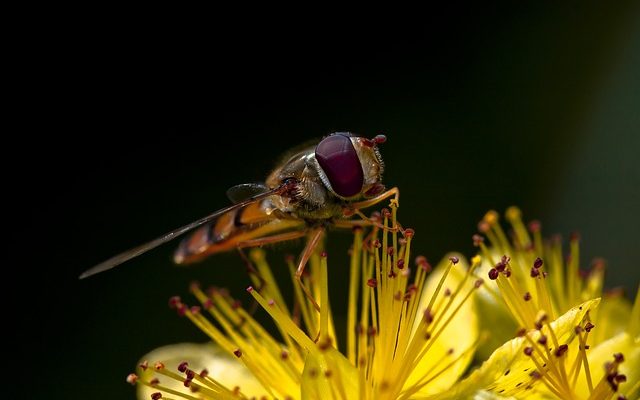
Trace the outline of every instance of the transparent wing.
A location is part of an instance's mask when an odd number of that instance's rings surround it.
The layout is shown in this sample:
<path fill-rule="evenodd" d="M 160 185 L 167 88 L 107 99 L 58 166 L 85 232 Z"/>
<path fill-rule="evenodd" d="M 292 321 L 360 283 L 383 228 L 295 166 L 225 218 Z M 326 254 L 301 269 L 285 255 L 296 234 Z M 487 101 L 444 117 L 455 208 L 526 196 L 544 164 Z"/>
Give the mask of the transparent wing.
<path fill-rule="evenodd" d="M 151 241 L 119 254 L 87 270 L 80 275 L 78 279 L 83 279 L 96 274 L 113 268 L 127 261 L 155 248 L 213 220 L 219 216 L 230 211 L 243 207 L 272 195 L 283 193 L 287 190 L 288 185 L 283 183 L 280 187 L 257 194 L 233 205 L 219 210 L 191 223 L 171 231 Z"/>
<path fill-rule="evenodd" d="M 255 196 L 268 192 L 270 189 L 263 183 L 246 183 L 244 184 L 240 184 L 232 187 L 227 190 L 226 194 L 230 201 L 234 204 L 240 203 L 240 202 Z"/>

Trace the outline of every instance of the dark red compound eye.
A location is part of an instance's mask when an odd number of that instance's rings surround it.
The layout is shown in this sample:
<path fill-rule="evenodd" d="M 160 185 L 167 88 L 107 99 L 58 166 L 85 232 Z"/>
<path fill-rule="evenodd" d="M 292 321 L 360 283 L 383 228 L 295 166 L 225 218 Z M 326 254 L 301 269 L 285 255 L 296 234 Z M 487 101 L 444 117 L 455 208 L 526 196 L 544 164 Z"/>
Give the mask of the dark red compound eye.
<path fill-rule="evenodd" d="M 316 159 L 327 177 L 334 192 L 338 195 L 345 198 L 354 196 L 360 193 L 362 189 L 364 181 L 364 176 L 362 167 L 356 151 L 349 136 L 342 134 L 334 134 L 323 139 L 318 145 L 315 150 Z"/>

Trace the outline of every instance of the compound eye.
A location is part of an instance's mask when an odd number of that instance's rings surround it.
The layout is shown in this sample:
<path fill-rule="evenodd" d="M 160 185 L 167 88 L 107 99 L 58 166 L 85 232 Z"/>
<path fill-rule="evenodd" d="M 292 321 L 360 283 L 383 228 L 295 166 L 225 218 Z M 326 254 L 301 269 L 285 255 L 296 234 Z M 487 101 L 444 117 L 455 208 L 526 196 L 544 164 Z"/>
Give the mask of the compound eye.
<path fill-rule="evenodd" d="M 316 159 L 327 177 L 334 192 L 338 195 L 346 198 L 354 196 L 360 193 L 362 189 L 364 181 L 364 176 L 362 167 L 356 151 L 349 137 L 341 134 L 335 134 L 324 139 L 317 145 L 315 152 Z"/>

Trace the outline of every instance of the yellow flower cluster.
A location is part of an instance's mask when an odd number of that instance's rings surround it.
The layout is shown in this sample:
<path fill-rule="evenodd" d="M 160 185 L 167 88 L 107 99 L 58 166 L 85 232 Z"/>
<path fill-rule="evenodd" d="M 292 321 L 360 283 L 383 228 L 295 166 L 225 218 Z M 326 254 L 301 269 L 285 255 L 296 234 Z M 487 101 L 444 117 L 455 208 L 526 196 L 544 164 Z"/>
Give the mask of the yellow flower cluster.
<path fill-rule="evenodd" d="M 588 274 L 579 274 L 579 238 L 571 236 L 569 260 L 564 260 L 560 241 L 543 242 L 538 222 L 525 226 L 516 207 L 505 213 L 514 233 L 510 241 L 498 222 L 498 213 L 488 212 L 479 225 L 480 234 L 473 237 L 480 253 L 468 264 L 460 254 L 449 254 L 433 269 L 424 257 L 410 258 L 414 230 L 395 230 L 397 207 L 393 204 L 378 216 L 380 224 L 368 231 L 355 229 L 349 264 L 349 291 L 341 301 L 347 301 L 346 332 L 337 331 L 336 326 L 346 325 L 332 313 L 329 296 L 328 255 L 322 250 L 313 255 L 302 283 L 313 298 L 309 300 L 296 280 L 293 259 L 286 260 L 294 287 L 294 303 L 288 306 L 262 250 L 251 251 L 253 285 L 246 292 L 275 321 L 275 329 L 269 331 L 223 289 L 202 290 L 197 284 L 190 289 L 200 305 L 189 306 L 177 296 L 170 300 L 171 307 L 191 321 L 213 341 L 206 345 L 184 344 L 162 347 L 145 356 L 137 371 L 126 379 L 137 386 L 140 399 L 500 399 L 504 398 L 585 399 L 638 398 L 640 388 L 640 294 L 632 305 L 619 294 L 602 295 L 604 270 L 602 261 L 596 262 Z"/>

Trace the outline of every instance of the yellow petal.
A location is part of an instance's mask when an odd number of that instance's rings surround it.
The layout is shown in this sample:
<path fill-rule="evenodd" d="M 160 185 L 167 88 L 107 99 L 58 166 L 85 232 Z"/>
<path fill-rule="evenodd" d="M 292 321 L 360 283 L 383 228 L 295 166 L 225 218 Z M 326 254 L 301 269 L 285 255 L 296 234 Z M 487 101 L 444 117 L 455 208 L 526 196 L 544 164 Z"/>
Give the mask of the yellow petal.
<path fill-rule="evenodd" d="M 626 330 L 630 320 L 631 314 L 631 304 L 626 298 L 619 294 L 604 296 L 597 311 L 594 316 L 595 317 L 593 322 L 596 327 L 592 332 L 590 343 L 596 345 Z"/>
<path fill-rule="evenodd" d="M 530 358 L 524 354 L 523 350 L 527 343 L 525 337 L 518 337 L 506 343 L 495 351 L 485 363 L 468 377 L 445 393 L 430 397 L 430 399 L 457 399 L 472 398 L 479 390 L 483 389 L 500 395 L 520 397 L 524 394 L 528 395 L 533 393 L 540 381 L 533 381 L 529 374 L 536 369 Z M 588 311 L 596 308 L 601 299 L 593 299 L 573 308 L 550 324 L 560 343 L 570 343 L 575 336 L 574 328 L 581 322 Z M 539 333 L 535 332 L 532 340 L 537 340 Z M 538 394 L 536 398 L 543 395 Z"/>
<path fill-rule="evenodd" d="M 195 371 L 200 371 L 206 368 L 210 377 L 222 383 L 231 390 L 238 385 L 243 393 L 249 397 L 254 396 L 258 398 L 267 393 L 264 389 L 243 364 L 212 343 L 202 344 L 182 343 L 160 347 L 145 355 L 141 361 L 147 360 L 149 364 L 147 371 L 142 373 L 142 377 L 149 380 L 153 377 L 157 377 L 162 385 L 184 393 L 191 394 L 190 390 L 184 387 L 182 383 L 167 377 L 155 374 L 153 367 L 154 362 L 162 362 L 169 371 L 177 372 L 177 366 L 184 361 L 189 362 L 189 368 Z M 158 391 L 143 385 L 138 385 L 138 398 L 146 400 L 150 399 L 151 394 Z"/>
<path fill-rule="evenodd" d="M 620 393 L 624 394 L 628 399 L 636 399 L 640 393 L 638 384 L 640 381 L 640 339 L 634 340 L 627 332 L 623 332 L 603 342 L 587 351 L 587 356 L 589 363 L 594 384 L 600 380 L 604 375 L 604 364 L 613 360 L 613 354 L 618 353 L 623 353 L 625 361 L 619 365 L 619 372 L 626 375 L 627 382 L 620 384 Z M 588 389 L 585 376 L 581 374 L 577 382 L 576 392 L 584 398 L 588 398 Z M 635 389 L 630 393 L 635 383 Z"/>
<path fill-rule="evenodd" d="M 474 346 L 478 338 L 478 322 L 474 301 L 470 298 L 462 306 L 447 326 L 437 338 L 433 337 L 431 347 L 408 378 L 404 388 L 412 386 L 426 375 L 433 375 L 446 368 L 444 372 L 440 374 L 419 391 L 420 395 L 434 394 L 445 390 L 451 387 L 465 371 L 474 355 L 474 351 L 469 351 L 452 364 L 451 363 L 465 351 Z M 452 253 L 445 256 L 428 278 L 425 290 L 419 304 L 416 325 L 417 327 L 441 278 L 450 262 L 449 257 L 454 256 L 458 257 L 460 261 L 452 267 L 436 300 L 436 305 L 434 317 L 438 318 L 438 309 L 442 309 L 448 298 L 444 296 L 445 289 L 456 290 L 465 277 L 468 267 L 466 260 L 461 255 Z M 442 324 L 449 318 L 468 292 L 472 289 L 475 278 L 471 276 L 466 281 L 442 318 Z"/>

